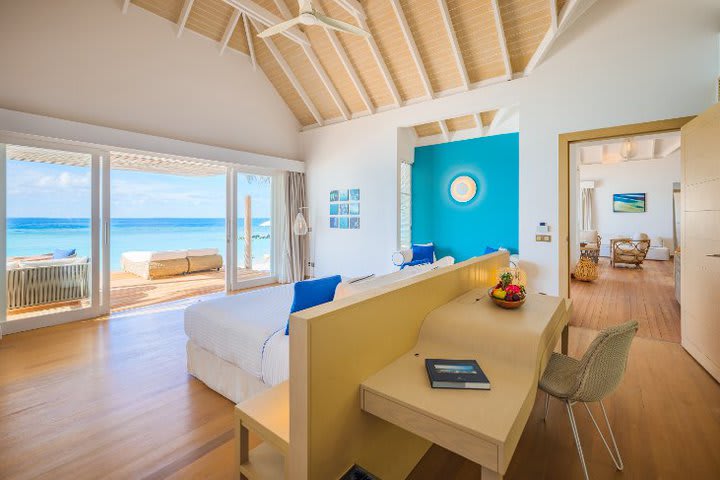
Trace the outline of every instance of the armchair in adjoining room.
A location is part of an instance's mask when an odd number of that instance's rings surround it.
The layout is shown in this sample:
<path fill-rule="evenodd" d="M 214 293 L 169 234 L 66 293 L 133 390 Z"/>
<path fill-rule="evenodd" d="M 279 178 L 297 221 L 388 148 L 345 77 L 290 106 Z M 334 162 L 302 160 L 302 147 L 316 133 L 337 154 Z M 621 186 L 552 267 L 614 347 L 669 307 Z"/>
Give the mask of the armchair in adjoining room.
<path fill-rule="evenodd" d="M 640 268 L 647 255 L 650 245 L 650 239 L 633 240 L 629 238 L 617 238 L 611 240 L 610 256 L 611 266 L 615 267 L 618 264 L 630 264 Z"/>
<path fill-rule="evenodd" d="M 580 232 L 578 237 L 579 239 L 579 243 L 583 243 L 590 247 L 594 247 L 599 249 L 601 245 L 601 237 L 597 230 L 584 230 Z"/>

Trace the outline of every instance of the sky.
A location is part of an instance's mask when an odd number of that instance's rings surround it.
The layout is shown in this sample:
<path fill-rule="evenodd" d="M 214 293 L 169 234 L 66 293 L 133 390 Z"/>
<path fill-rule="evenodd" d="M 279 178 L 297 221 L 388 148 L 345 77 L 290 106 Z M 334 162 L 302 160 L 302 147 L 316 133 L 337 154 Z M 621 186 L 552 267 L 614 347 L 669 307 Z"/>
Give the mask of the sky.
<path fill-rule="evenodd" d="M 221 218 L 225 216 L 225 176 L 191 177 L 118 170 L 111 170 L 111 218 Z M 90 167 L 77 167 L 7 160 L 7 217 L 89 218 L 90 214 Z M 250 194 L 253 198 L 253 217 L 270 217 L 271 205 L 270 184 L 249 180 L 244 176 L 240 176 L 238 183 L 239 218 L 244 215 L 244 196 Z"/>

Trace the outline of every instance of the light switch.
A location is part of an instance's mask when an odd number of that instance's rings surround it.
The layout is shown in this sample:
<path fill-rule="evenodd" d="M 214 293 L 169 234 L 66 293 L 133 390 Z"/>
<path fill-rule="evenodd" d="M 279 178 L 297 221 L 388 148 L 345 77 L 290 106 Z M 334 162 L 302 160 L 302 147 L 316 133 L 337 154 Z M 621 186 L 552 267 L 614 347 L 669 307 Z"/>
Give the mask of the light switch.
<path fill-rule="evenodd" d="M 536 242 L 551 242 L 551 235 L 537 234 L 536 237 Z"/>

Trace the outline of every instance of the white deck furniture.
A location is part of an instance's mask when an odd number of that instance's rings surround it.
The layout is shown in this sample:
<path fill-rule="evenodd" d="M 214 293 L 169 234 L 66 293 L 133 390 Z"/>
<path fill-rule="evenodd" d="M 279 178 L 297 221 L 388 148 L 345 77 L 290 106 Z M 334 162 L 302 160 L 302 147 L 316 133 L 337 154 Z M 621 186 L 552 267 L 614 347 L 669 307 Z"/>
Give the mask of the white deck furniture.
<path fill-rule="evenodd" d="M 223 264 L 223 259 L 216 248 L 208 249 L 183 250 L 161 251 L 132 251 L 123 253 L 121 257 L 121 266 L 123 271 L 149 280 L 153 279 L 169 277 L 210 270 L 219 270 Z"/>
<path fill-rule="evenodd" d="M 84 257 L 63 259 L 53 259 L 33 261 L 18 261 L 9 263 L 6 268 L 7 282 L 7 309 L 11 310 L 85 299 L 89 297 L 89 259 Z"/>

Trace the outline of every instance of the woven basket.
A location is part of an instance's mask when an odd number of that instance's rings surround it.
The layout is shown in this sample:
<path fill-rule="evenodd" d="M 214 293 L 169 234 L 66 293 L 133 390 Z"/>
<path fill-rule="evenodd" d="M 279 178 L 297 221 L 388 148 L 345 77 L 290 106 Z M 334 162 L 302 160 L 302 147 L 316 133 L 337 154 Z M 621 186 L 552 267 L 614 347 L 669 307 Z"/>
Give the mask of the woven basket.
<path fill-rule="evenodd" d="M 574 275 L 577 280 L 588 282 L 593 281 L 597 279 L 599 275 L 598 269 L 598 265 L 589 258 L 582 257 L 576 266 Z"/>

